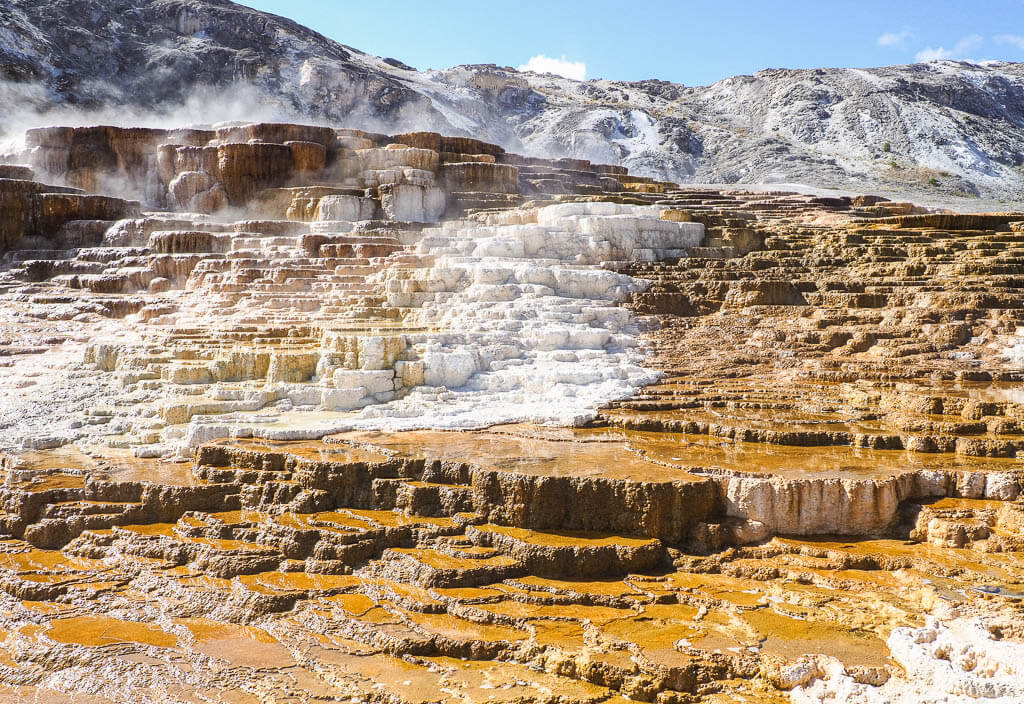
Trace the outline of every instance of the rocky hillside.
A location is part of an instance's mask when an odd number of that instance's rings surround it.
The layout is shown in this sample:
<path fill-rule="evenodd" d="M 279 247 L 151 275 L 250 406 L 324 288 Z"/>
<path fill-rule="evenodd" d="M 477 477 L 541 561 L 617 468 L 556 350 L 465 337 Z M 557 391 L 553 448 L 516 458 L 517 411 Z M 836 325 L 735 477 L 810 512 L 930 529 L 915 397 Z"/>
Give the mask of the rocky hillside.
<path fill-rule="evenodd" d="M 939 199 L 1020 200 L 1024 181 L 1024 64 L 944 62 L 872 69 L 767 70 L 697 88 L 666 82 L 576 81 L 493 66 L 463 66 L 437 71 L 417 71 L 395 59 L 374 57 L 337 43 L 291 21 L 222 0 L 7 0 L 0 9 L 0 121 L 10 132 L 31 122 L 68 121 L 67 107 L 88 111 L 80 121 L 113 121 L 130 112 L 132 121 L 169 114 L 201 121 L 280 117 L 385 131 L 429 129 L 478 137 L 522 153 L 620 162 L 639 174 L 685 182 L 722 183 L 802 183 L 820 187 L 914 193 Z M 33 111 L 51 112 L 50 121 Z"/>

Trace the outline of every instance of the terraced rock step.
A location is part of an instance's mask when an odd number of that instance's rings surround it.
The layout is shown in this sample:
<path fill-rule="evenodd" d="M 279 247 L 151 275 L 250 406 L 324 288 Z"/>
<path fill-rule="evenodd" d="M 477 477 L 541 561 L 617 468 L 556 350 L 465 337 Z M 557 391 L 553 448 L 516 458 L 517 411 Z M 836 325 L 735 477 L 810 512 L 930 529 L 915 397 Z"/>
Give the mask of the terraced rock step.
<path fill-rule="evenodd" d="M 670 264 L 631 264 L 619 270 L 652 279 L 652 286 L 632 299 L 637 311 L 660 310 L 664 327 L 651 337 L 658 354 L 650 362 L 669 372 L 665 380 L 605 413 L 608 423 L 625 427 L 798 447 L 839 446 L 1013 458 L 1021 448 L 1014 391 L 1023 374 L 1015 349 L 1021 303 L 1014 265 L 1018 216 L 915 216 L 816 227 L 777 226 L 763 249 L 726 262 L 693 257 Z M 917 224 L 946 225 L 947 229 L 913 229 Z M 999 228 L 993 231 L 962 229 L 987 225 Z M 726 367 L 734 381 L 721 382 Z M 714 348 L 716 355 L 689 354 Z"/>
<path fill-rule="evenodd" d="M 836 198 L 681 187 L 584 160 L 521 157 L 475 139 L 420 132 L 392 136 L 304 125 L 258 124 L 195 130 L 56 128 L 31 131 L 19 165 L 0 165 L 0 636 L 0 699 L 93 701 L 702 702 L 948 701 L 968 690 L 1021 700 L 1024 507 L 1020 238 L 1024 214 L 948 214 L 873 197 Z"/>
<path fill-rule="evenodd" d="M 170 684 L 185 700 L 230 686 L 257 701 L 271 691 L 295 696 L 357 696 L 382 689 L 402 701 L 443 701 L 496 688 L 517 697 L 539 698 L 541 689 L 571 701 L 606 701 L 620 696 L 642 701 L 781 701 L 784 690 L 807 691 L 827 670 L 830 683 L 873 689 L 908 667 L 931 667 L 921 603 L 946 603 L 946 620 L 982 613 L 992 629 L 1007 629 L 1020 608 L 1022 504 L 1005 500 L 959 498 L 987 468 L 957 474 L 944 488 L 950 497 L 901 496 L 887 537 L 847 542 L 755 536 L 729 512 L 761 497 L 760 491 L 738 496 L 742 471 L 669 468 L 664 436 L 622 431 L 561 431 L 511 426 L 488 432 L 352 433 L 317 442 L 219 442 L 201 446 L 192 464 L 129 461 L 119 454 L 92 458 L 64 449 L 8 458 L 2 501 L 7 538 L 0 556 L 0 593 L 13 600 L 2 650 L 27 678 L 8 692 L 66 691 L 49 663 L 68 657 L 120 673 L 96 680 L 99 702 L 127 692 L 163 692 Z M 815 485 L 814 473 L 805 479 L 772 477 L 773 486 Z M 816 513 L 820 507 L 790 498 L 790 511 Z M 936 471 L 920 469 L 905 487 L 936 478 Z M 720 549 L 743 537 L 762 541 L 755 547 Z M 397 667 L 408 681 L 383 676 Z M 160 617 L 152 613 L 153 596 L 160 598 Z"/>

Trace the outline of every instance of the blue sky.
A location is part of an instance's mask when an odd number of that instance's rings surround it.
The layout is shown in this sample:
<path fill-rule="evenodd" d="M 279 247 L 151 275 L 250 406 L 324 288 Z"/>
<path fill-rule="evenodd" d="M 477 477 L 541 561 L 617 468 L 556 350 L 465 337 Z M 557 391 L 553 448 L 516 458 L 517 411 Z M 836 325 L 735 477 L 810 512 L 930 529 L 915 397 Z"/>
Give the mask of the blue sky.
<path fill-rule="evenodd" d="M 294 19 L 333 39 L 372 54 L 397 58 L 419 69 L 442 68 L 464 63 L 490 63 L 520 67 L 539 55 L 556 61 L 531 64 L 578 76 L 624 80 L 656 78 L 700 86 L 732 75 L 752 73 L 763 68 L 862 67 L 907 63 L 935 58 L 1024 60 L 1024 2 L 1020 0 L 933 0 L 929 2 L 804 0 L 774 2 L 599 0 L 585 2 L 517 0 L 505 2 L 438 0 L 390 0 L 380 3 L 371 1 L 255 0 L 243 4 Z"/>

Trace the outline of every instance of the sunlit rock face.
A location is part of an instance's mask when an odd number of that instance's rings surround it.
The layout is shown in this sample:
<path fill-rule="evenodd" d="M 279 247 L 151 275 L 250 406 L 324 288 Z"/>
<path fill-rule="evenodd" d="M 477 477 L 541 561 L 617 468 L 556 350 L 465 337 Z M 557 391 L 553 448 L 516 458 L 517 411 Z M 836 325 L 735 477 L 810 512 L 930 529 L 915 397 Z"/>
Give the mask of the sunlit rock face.
<path fill-rule="evenodd" d="M 0 698 L 184 701 L 379 700 L 395 701 L 722 702 L 950 702 L 982 694 L 1001 704 L 1019 698 L 1024 532 L 1020 383 L 1019 213 L 955 215 L 871 197 L 831 198 L 684 188 L 580 160 L 527 158 L 476 140 L 424 132 L 393 135 L 272 122 L 191 130 L 48 129 L 31 132 L 23 164 L 0 165 L 3 239 L 0 278 L 0 602 Z"/>

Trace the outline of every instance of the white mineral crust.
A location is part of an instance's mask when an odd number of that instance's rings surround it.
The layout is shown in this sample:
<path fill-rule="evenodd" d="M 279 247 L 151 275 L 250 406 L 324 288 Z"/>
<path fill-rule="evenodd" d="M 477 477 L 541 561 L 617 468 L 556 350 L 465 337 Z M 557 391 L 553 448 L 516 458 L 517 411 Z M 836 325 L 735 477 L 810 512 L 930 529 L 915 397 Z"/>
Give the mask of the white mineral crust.
<path fill-rule="evenodd" d="M 602 267 L 602 263 L 684 256 L 703 239 L 703 225 L 660 220 L 660 208 L 602 203 L 572 203 L 531 210 L 506 211 L 481 220 L 456 220 L 399 235 L 412 249 L 346 270 L 370 269 L 359 286 L 373 292 L 383 310 L 402 311 L 402 324 L 386 331 L 359 330 L 358 303 L 344 302 L 344 287 L 310 289 L 303 278 L 290 278 L 289 268 L 314 266 L 296 236 L 264 236 L 244 232 L 215 234 L 222 256 L 278 267 L 274 277 L 286 292 L 251 305 L 218 305 L 218 290 L 243 291 L 251 285 L 202 262 L 193 270 L 185 291 L 170 292 L 179 302 L 170 316 L 131 316 L 104 325 L 132 332 L 121 337 L 107 332 L 88 341 L 84 371 L 104 381 L 104 424 L 81 424 L 82 404 L 41 406 L 23 426 L 26 437 L 39 434 L 41 425 L 68 431 L 62 436 L 81 444 L 116 442 L 140 455 L 187 454 L 198 444 L 219 437 L 315 438 L 349 429 L 475 428 L 513 421 L 572 426 L 593 418 L 598 408 L 658 379 L 658 373 L 643 367 L 637 319 L 621 304 L 647 283 Z M 310 309 L 314 344 L 270 348 L 249 342 L 234 343 L 219 332 L 237 325 L 282 327 L 301 320 Z M 369 242 L 345 220 L 366 216 L 359 198 L 324 196 L 311 232 L 339 233 Z M 172 335 L 175 328 L 194 329 L 221 348 L 197 357 Z M 411 207 L 438 208 L 416 187 Z M 181 350 L 163 358 L 153 354 L 163 340 Z M 398 188 L 393 206 L 404 209 L 409 193 Z M 317 312 L 316 305 L 333 307 L 337 313 Z M 155 232 L 151 237 L 174 237 L 178 232 Z M 7 400 L 5 413 L 22 413 Z M 413 149 L 387 152 L 416 156 Z M 333 328 L 333 315 L 339 315 L 340 329 Z"/>
<path fill-rule="evenodd" d="M 797 704 L 845 703 L 850 704 L 1019 704 L 1024 701 L 1024 643 L 1013 640 L 996 640 L 981 618 L 957 617 L 946 620 L 932 618 L 921 628 L 902 627 L 894 629 L 887 642 L 892 658 L 904 668 L 904 675 L 892 677 L 880 687 L 859 683 L 845 671 L 841 663 L 830 658 L 821 662 L 821 677 L 791 691 L 791 698 Z"/>

